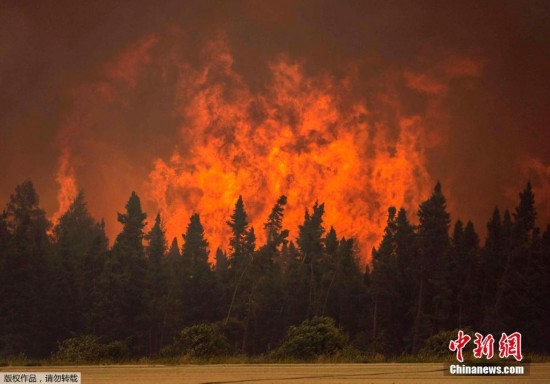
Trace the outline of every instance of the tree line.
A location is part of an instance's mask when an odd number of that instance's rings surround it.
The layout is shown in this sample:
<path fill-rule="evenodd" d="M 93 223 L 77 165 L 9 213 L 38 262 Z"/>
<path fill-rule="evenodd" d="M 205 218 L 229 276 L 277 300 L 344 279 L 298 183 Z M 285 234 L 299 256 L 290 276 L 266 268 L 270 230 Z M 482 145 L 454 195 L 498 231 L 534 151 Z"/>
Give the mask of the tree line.
<path fill-rule="evenodd" d="M 525 351 L 548 353 L 550 342 L 550 237 L 550 224 L 543 232 L 537 227 L 534 195 L 529 182 L 519 196 L 519 203 L 512 213 L 496 208 L 487 225 L 487 236 L 483 246 L 472 222 L 457 221 L 452 225 L 440 183 L 418 209 L 418 225 L 410 223 L 406 210 L 390 207 L 382 241 L 372 252 L 372 262 L 363 269 L 359 263 L 357 245 L 353 238 L 339 237 L 335 229 L 323 226 L 324 204 L 317 203 L 305 212 L 303 224 L 299 226 L 297 239 L 292 240 L 282 224 L 287 198 L 282 195 L 275 203 L 261 230 L 265 232 L 266 244 L 258 244 L 254 228 L 249 224 L 243 199 L 239 197 L 227 224 L 231 230 L 228 250 L 217 249 L 212 258 L 199 213 L 192 214 L 182 236 L 168 243 L 160 214 L 156 215 L 150 230 L 146 231 L 146 217 L 136 193 L 132 192 L 123 212 L 117 215 L 122 228 L 110 248 L 103 221 L 96 222 L 88 210 L 83 192 L 79 194 L 53 228 L 39 204 L 39 198 L 32 183 L 27 181 L 16 187 L 0 217 L 0 357 L 22 354 L 29 357 L 48 357 L 62 341 L 82 337 L 94 337 L 113 347 L 113 354 L 122 357 L 157 356 L 174 342 L 184 329 L 201 324 L 207 329 L 213 324 L 224 332 L 234 352 L 254 355 L 266 353 L 280 346 L 289 327 L 320 318 L 332 318 L 357 349 L 390 356 L 420 352 L 430 338 L 452 329 L 469 329 L 483 333 L 522 332 Z"/>

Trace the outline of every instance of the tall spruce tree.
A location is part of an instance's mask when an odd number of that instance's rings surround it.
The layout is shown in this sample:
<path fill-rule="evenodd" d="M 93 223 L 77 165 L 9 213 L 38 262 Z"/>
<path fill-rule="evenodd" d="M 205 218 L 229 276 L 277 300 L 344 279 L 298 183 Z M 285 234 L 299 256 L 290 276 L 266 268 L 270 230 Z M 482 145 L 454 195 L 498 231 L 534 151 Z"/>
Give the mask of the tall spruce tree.
<path fill-rule="evenodd" d="M 373 253 L 372 265 L 373 269 L 369 277 L 371 296 L 373 301 L 372 320 L 372 342 L 375 349 L 379 352 L 390 354 L 402 353 L 404 351 L 410 351 L 409 332 L 414 319 L 411 309 L 414 304 L 414 298 L 411 294 L 415 287 L 414 281 L 419 277 L 415 274 L 415 268 L 413 264 L 416 255 L 414 230 L 407 218 L 406 211 L 401 208 L 396 215 L 396 208 L 390 207 L 384 236 L 378 250 Z"/>
<path fill-rule="evenodd" d="M 513 213 L 513 224 L 512 249 L 509 261 L 509 267 L 505 274 L 504 296 L 506 301 L 502 308 L 503 317 L 508 320 L 507 328 L 519 330 L 524 334 L 526 348 L 536 348 L 536 340 L 542 328 L 537 323 L 541 313 L 540 308 L 540 298 L 536 297 L 541 282 L 538 270 L 537 255 L 540 237 L 540 230 L 535 226 L 537 213 L 535 206 L 535 198 L 530 181 L 519 195 L 519 202 Z"/>
<path fill-rule="evenodd" d="M 245 250 L 246 244 L 246 239 L 248 232 L 248 225 L 247 216 L 242 198 L 240 195 L 237 201 L 230 221 L 227 221 L 227 225 L 231 228 L 232 235 L 229 242 L 230 250 L 231 267 L 238 270 L 249 262 L 245 259 L 247 255 Z"/>
<path fill-rule="evenodd" d="M 449 327 L 450 300 L 451 292 L 449 284 L 449 249 L 450 243 L 448 234 L 450 223 L 450 216 L 446 209 L 446 200 L 442 192 L 441 185 L 438 181 L 430 198 L 421 204 L 418 212 L 419 220 L 418 236 L 419 252 L 417 266 L 419 273 L 419 278 L 417 290 L 416 311 L 416 316 L 413 329 L 412 346 L 413 352 L 418 351 L 424 339 L 444 329 Z"/>
<path fill-rule="evenodd" d="M 111 251 L 111 255 L 106 262 L 101 278 L 97 304 L 95 312 L 97 328 L 100 335 L 111 340 L 122 340 L 126 342 L 131 353 L 135 355 L 141 355 L 147 351 L 148 343 L 148 324 L 146 298 L 145 294 L 147 285 L 147 268 L 144 248 L 143 244 L 146 215 L 142 210 L 140 200 L 136 193 L 132 192 L 127 204 L 125 214 L 118 214 L 118 220 L 123 226 L 122 230 L 117 237 Z"/>
<path fill-rule="evenodd" d="M 306 282 L 308 292 L 307 303 L 307 317 L 313 317 L 319 315 L 322 310 L 323 294 L 320 289 L 320 270 L 324 268 L 324 245 L 323 236 L 325 229 L 323 225 L 324 203 L 320 204 L 316 202 L 313 207 L 312 214 L 306 209 L 303 225 L 299 225 L 299 234 L 297 239 L 297 243 L 302 257 L 302 261 L 306 267 L 307 276 L 303 276 Z"/>
<path fill-rule="evenodd" d="M 254 254 L 249 273 L 251 287 L 247 302 L 247 309 L 245 313 L 243 348 L 246 352 L 253 354 L 264 351 L 279 340 L 284 329 L 284 322 L 281 316 L 280 309 L 282 305 L 282 268 L 286 265 L 280 256 L 279 248 L 287 242 L 288 230 L 284 230 L 282 224 L 284 210 L 287 200 L 285 195 L 279 197 L 265 223 L 264 228 L 266 232 L 266 244 L 260 247 Z M 251 237 L 247 243 L 251 244 Z M 251 228 L 250 234 L 253 233 Z"/>
<path fill-rule="evenodd" d="M 50 293 L 50 285 L 54 277 L 51 273 L 49 262 L 50 245 L 47 232 L 50 224 L 46 218 L 44 210 L 39 207 L 39 198 L 31 181 L 26 181 L 16 187 L 15 192 L 11 195 L 5 211 L 2 226 L 3 238 L 8 241 L 1 246 L 4 250 L 2 261 L 2 276 L 0 298 L 0 355 L 14 355 L 22 353 L 30 357 L 44 357 L 51 349 L 55 341 L 52 337 L 55 327 L 49 314 L 49 305 L 55 306 Z"/>
<path fill-rule="evenodd" d="M 62 214 L 53 230 L 54 244 L 54 272 L 59 278 L 54 281 L 51 287 L 60 304 L 51 310 L 57 324 L 56 337 L 59 341 L 75 334 L 87 333 L 91 331 L 90 317 L 93 310 L 93 300 L 92 293 L 98 281 L 107 252 L 107 242 L 102 226 L 93 219 L 87 208 L 83 192 L 80 192 L 75 198 L 66 212 Z M 66 314 L 73 313 L 72 317 Z"/>
<path fill-rule="evenodd" d="M 147 350 L 148 355 L 158 355 L 165 340 L 166 335 L 165 331 L 167 312 L 171 310 L 170 305 L 167 299 L 168 287 L 168 277 L 166 268 L 165 267 L 166 261 L 167 242 L 160 214 L 159 212 L 155 219 L 155 223 L 145 237 L 148 242 L 146 250 L 147 262 L 146 291 L 148 333 L 147 337 L 148 341 Z"/>
<path fill-rule="evenodd" d="M 456 320 L 455 327 L 461 329 L 467 326 L 474 328 L 478 326 L 479 322 L 479 314 L 483 308 L 479 302 L 479 294 L 482 289 L 479 278 L 480 261 L 479 256 L 479 239 L 474 229 L 473 223 L 469 220 L 465 228 L 461 221 L 457 220 L 454 228 L 452 240 L 451 263 L 451 270 L 450 281 L 453 293 L 453 304 L 451 308 L 451 321 Z"/>
<path fill-rule="evenodd" d="M 184 236 L 184 244 L 182 250 L 182 257 L 186 264 L 184 283 L 184 301 L 183 315 L 186 320 L 186 324 L 190 325 L 196 323 L 213 321 L 221 316 L 220 309 L 220 295 L 216 279 L 212 270 L 209 260 L 209 256 L 208 243 L 205 237 L 204 229 L 201 223 L 199 214 L 193 214 Z"/>
<path fill-rule="evenodd" d="M 165 309 L 163 321 L 164 325 L 163 331 L 162 344 L 171 341 L 175 335 L 179 332 L 184 325 L 183 312 L 184 314 L 183 300 L 185 275 L 183 265 L 183 261 L 180 252 L 180 248 L 177 240 L 174 236 L 166 257 L 166 262 L 164 265 L 164 274 L 167 279 L 166 288 Z"/>
<path fill-rule="evenodd" d="M 242 198 L 240 195 L 234 209 L 231 219 L 227 223 L 231 230 L 232 235 L 229 241 L 230 249 L 229 272 L 229 278 L 230 284 L 228 288 L 229 305 L 225 322 L 227 324 L 235 305 L 240 306 L 244 305 L 240 296 L 246 296 L 250 286 L 250 282 L 246 274 L 251 264 L 253 253 L 255 246 L 255 237 L 254 232 L 249 230 L 247 216 Z"/>
<path fill-rule="evenodd" d="M 482 279 L 481 296 L 480 300 L 483 307 L 483 320 L 481 326 L 481 331 L 487 331 L 486 327 L 489 327 L 490 320 L 488 311 L 491 306 L 493 306 L 495 293 L 497 292 L 499 281 L 503 273 L 506 261 L 504 257 L 505 251 L 508 247 L 505 243 L 502 220 L 499 208 L 495 207 L 491 218 L 487 225 L 487 236 L 485 240 L 485 244 L 482 250 L 481 257 L 480 273 L 483 277 Z"/>

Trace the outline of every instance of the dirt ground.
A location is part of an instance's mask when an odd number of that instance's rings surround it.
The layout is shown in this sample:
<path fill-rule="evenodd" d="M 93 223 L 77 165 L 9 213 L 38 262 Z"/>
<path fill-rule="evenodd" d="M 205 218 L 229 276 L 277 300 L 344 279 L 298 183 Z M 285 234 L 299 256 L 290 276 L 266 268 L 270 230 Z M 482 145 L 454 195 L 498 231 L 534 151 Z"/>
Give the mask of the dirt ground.
<path fill-rule="evenodd" d="M 324 384 L 343 383 L 374 383 L 378 384 L 397 383 L 544 383 L 550 383 L 550 364 L 531 364 L 525 376 L 452 376 L 444 374 L 445 368 L 442 364 L 293 364 L 291 365 L 192 365 L 170 366 L 142 366 L 130 365 L 51 367 L 1 367 L 0 372 L 44 372 L 48 371 L 63 372 L 81 372 L 83 384 L 119 384 L 123 383 L 136 384 L 154 383 L 163 384 L 191 384 L 254 383 L 266 384 L 273 383 L 320 383 Z"/>

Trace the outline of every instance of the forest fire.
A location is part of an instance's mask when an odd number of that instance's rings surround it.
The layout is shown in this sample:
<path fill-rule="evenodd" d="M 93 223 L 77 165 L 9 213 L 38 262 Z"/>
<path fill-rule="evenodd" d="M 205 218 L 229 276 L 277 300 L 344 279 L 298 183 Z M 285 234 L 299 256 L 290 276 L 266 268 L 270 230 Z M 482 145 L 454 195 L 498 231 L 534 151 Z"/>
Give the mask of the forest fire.
<path fill-rule="evenodd" d="M 452 357 L 471 339 L 462 358 L 497 359 L 488 350 L 500 340 L 498 368 L 526 356 L 547 356 L 550 352 L 550 284 L 550 113 L 549 5 L 543 2 L 468 2 L 268 1 L 65 2 L 45 0 L 38 2 L 5 1 L 0 10 L 0 176 L 0 365 L 24 367 L 37 360 L 49 364 L 208 363 L 338 362 L 362 363 L 374 356 L 389 362 L 405 358 L 441 361 L 443 349 Z"/>
<path fill-rule="evenodd" d="M 372 247 L 378 242 L 383 231 L 389 206 L 403 207 L 413 213 L 434 183 L 426 168 L 426 150 L 439 142 L 433 132 L 428 132 L 427 125 L 437 123 L 433 110 L 439 98 L 447 91 L 445 83 L 457 76 L 475 76 L 480 69 L 454 71 L 448 69 L 452 64 L 446 63 L 444 69 L 416 76 L 410 70 L 399 73 L 390 71 L 383 83 L 368 94 L 358 96 L 353 84 L 356 80 L 353 71 L 339 80 L 325 73 L 307 75 L 303 65 L 281 56 L 268 63 L 269 79 L 260 90 L 253 90 L 236 70 L 228 43 L 223 36 L 212 40 L 203 50 L 200 63 L 192 65 L 174 54 L 160 38 L 148 36 L 119 55 L 105 67 L 105 79 L 81 90 L 75 103 L 81 126 L 96 126 L 105 121 L 111 124 L 121 117 L 112 118 L 109 111 L 116 105 L 128 108 L 147 75 L 159 71 L 163 87 L 171 87 L 174 96 L 170 101 L 179 126 L 171 155 L 151 159 L 148 181 L 142 196 L 161 212 L 168 238 L 180 238 L 191 215 L 196 212 L 200 214 L 212 251 L 217 247 L 227 248 L 228 228 L 226 223 L 239 195 L 243 196 L 250 223 L 255 227 L 259 243 L 264 241 L 263 225 L 272 206 L 281 194 L 289 198 L 283 224 L 294 238 L 308 208 L 317 201 L 325 203 L 325 227 L 334 226 L 339 236 L 356 237 L 363 262 L 367 261 Z M 76 192 L 74 171 L 69 164 L 69 151 L 64 150 L 59 164 L 58 181 L 60 185 L 58 217 Z M 399 87 L 406 87 L 427 100 L 425 113 L 405 113 L 402 99 L 398 94 Z M 168 72 L 175 73 L 176 84 L 169 84 L 165 78 Z M 111 167 L 118 167 L 115 159 L 109 159 Z M 73 123 L 70 133 L 77 137 Z"/>
<path fill-rule="evenodd" d="M 180 110 L 187 123 L 182 130 L 182 136 L 190 135 L 192 144 L 187 156 L 176 151 L 168 161 L 157 160 L 151 174 L 152 198 L 157 201 L 165 218 L 168 232 L 175 236 L 192 213 L 199 212 L 203 218 L 208 236 L 213 245 L 224 246 L 228 235 L 227 220 L 239 195 L 243 196 L 252 223 L 263 241 L 261 227 L 279 194 L 286 194 L 289 202 L 284 224 L 293 234 L 303 221 L 304 210 L 318 200 L 326 203 L 326 223 L 335 227 L 341 235 L 357 237 L 364 251 L 377 240 L 385 224 L 385 212 L 389 205 L 412 207 L 424 196 L 428 178 L 424 166 L 421 122 L 416 119 L 404 119 L 400 122 L 399 137 L 392 143 L 382 128 L 374 136 L 367 122 L 369 111 L 359 102 L 344 112 L 339 108 L 341 85 L 332 83 L 329 79 L 311 79 L 304 77 L 299 66 L 282 61 L 271 65 L 273 79 L 266 92 L 260 95 L 251 93 L 239 80 L 238 75 L 232 72 L 230 55 L 210 58 L 215 61 L 194 76 L 191 85 L 186 78 L 180 87 L 188 92 L 189 97 Z M 211 81 L 217 76 L 223 76 L 232 82 L 228 85 Z M 389 154 L 388 147 L 394 147 L 394 154 Z"/>

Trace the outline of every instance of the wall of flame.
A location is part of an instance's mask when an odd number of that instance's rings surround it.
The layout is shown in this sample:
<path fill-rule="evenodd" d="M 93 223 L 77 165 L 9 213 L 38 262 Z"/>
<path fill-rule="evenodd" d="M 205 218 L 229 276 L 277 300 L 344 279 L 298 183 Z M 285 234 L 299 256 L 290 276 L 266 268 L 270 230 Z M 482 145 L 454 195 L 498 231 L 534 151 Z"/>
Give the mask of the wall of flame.
<path fill-rule="evenodd" d="M 472 58 L 443 57 L 418 70 L 414 68 L 389 68 L 365 86 L 351 62 L 344 76 L 308 71 L 307 62 L 289 58 L 283 53 L 266 63 L 267 75 L 262 85 L 253 87 L 236 67 L 230 43 L 221 33 L 202 48 L 200 57 L 190 60 L 182 48 L 186 39 L 181 32 L 171 30 L 165 35 L 148 35 L 129 46 L 98 69 L 96 79 L 74 90 L 72 111 L 60 136 L 60 157 L 57 177 L 59 210 L 53 217 L 54 221 L 66 210 L 80 185 L 94 185 L 110 179 L 100 203 L 96 202 L 93 211 L 105 214 L 111 239 L 118 230 L 110 218 L 123 207 L 129 193 L 123 186 L 133 186 L 142 198 L 150 216 L 157 210 L 161 212 L 169 239 L 182 236 L 192 213 L 199 212 L 212 249 L 226 248 L 229 234 L 226 222 L 239 195 L 243 196 L 250 223 L 254 226 L 260 243 L 264 241 L 263 224 L 279 195 L 284 194 L 289 198 L 283 224 L 295 238 L 307 208 L 317 201 L 326 203 L 325 227 L 334 226 L 339 235 L 357 239 L 362 260 L 368 261 L 371 249 L 381 238 L 389 206 L 404 207 L 414 216 L 419 203 L 428 197 L 436 178 L 429 174 L 426 152 L 445 141 L 445 112 L 442 101 L 450 91 L 449 83 L 458 78 L 472 79 L 479 75 L 482 65 Z M 111 132 L 125 125 L 127 146 L 140 139 L 129 127 L 139 109 L 140 116 L 160 114 L 157 104 L 148 104 L 147 90 L 163 88 L 165 112 L 178 128 L 167 140 L 162 130 L 147 137 L 152 149 L 156 139 L 167 151 L 133 158 L 123 147 L 121 138 L 114 146 Z M 412 110 L 408 104 L 412 98 L 422 106 Z M 153 124 L 151 133 L 159 128 Z"/>

